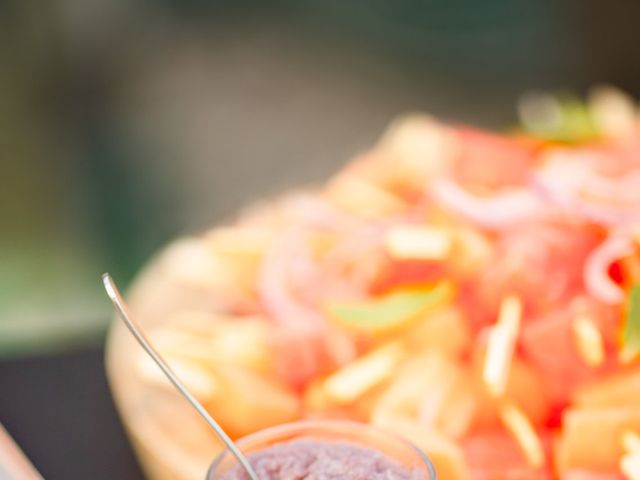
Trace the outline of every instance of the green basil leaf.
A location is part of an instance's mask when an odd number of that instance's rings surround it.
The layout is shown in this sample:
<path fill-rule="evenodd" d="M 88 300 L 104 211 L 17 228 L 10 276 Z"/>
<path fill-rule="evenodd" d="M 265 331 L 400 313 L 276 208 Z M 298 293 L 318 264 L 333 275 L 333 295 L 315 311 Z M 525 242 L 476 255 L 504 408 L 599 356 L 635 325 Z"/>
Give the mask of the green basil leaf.
<path fill-rule="evenodd" d="M 636 354 L 640 352 L 640 284 L 636 284 L 632 286 L 627 299 L 625 323 L 624 325 L 623 346 L 623 349 L 629 353 Z"/>
<path fill-rule="evenodd" d="M 436 285 L 430 289 L 408 289 L 396 290 L 380 298 L 366 301 L 328 304 L 327 308 L 329 315 L 338 320 L 343 324 L 348 327 L 370 330 L 376 330 L 396 327 L 416 317 L 426 310 L 439 306 L 451 298 L 452 290 L 451 285 L 443 282 Z"/>

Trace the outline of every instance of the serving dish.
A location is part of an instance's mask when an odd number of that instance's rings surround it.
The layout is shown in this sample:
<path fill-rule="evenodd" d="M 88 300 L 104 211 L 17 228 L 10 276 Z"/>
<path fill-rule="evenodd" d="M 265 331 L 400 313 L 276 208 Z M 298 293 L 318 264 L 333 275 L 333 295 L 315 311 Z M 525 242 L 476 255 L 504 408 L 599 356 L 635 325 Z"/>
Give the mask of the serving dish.
<path fill-rule="evenodd" d="M 153 341 L 181 377 L 235 439 L 272 426 L 305 419 L 351 419 L 366 422 L 408 438 L 429 455 L 443 479 L 558 478 L 570 480 L 636 478 L 640 456 L 640 371 L 635 360 L 640 343 L 640 254 L 640 124 L 635 103 L 616 89 L 600 88 L 585 102 L 542 94 L 525 97 L 520 107 L 522 127 L 503 134 L 443 123 L 424 115 L 408 115 L 395 121 L 376 146 L 354 159 L 322 186 L 291 192 L 241 213 L 233 223 L 173 242 L 146 267 L 129 293 L 128 302 Z M 108 345 L 108 370 L 114 396 L 135 447 L 151 479 L 201 479 L 220 446 L 119 327 L 113 326 Z"/>

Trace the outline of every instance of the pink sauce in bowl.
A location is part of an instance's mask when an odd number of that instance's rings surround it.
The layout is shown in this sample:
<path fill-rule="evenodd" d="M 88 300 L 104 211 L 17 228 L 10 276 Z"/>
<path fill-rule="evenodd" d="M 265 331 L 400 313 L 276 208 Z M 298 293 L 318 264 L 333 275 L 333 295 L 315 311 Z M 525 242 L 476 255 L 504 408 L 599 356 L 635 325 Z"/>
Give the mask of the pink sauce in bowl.
<path fill-rule="evenodd" d="M 433 466 L 425 454 L 410 443 L 396 436 L 356 422 L 331 421 L 312 421 L 287 424 L 263 430 L 239 440 L 238 445 L 248 458 L 260 480 L 436 480 L 436 475 Z M 208 474 L 207 480 L 247 480 L 247 476 L 231 455 L 223 453 L 214 461 Z"/>

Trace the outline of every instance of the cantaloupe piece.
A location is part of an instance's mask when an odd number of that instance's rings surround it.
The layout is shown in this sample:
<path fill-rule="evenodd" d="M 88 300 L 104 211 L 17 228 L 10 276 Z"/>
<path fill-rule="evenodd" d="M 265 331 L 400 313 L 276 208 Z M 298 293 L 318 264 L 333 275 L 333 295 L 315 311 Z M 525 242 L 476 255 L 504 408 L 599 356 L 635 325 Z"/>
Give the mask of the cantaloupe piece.
<path fill-rule="evenodd" d="M 640 369 L 634 369 L 634 370 L 618 373 L 581 387 L 575 392 L 574 399 L 575 404 L 585 407 L 604 407 L 635 406 L 639 405 L 640 393 Z"/>
<path fill-rule="evenodd" d="M 210 247 L 206 240 L 199 238 L 185 238 L 171 244 L 163 253 L 159 260 L 159 268 L 164 276 L 179 285 L 185 286 L 196 292 L 218 292 L 229 296 L 233 303 L 250 301 L 255 280 L 256 262 L 252 260 L 253 264 L 246 265 L 235 257 L 220 253 Z"/>
<path fill-rule="evenodd" d="M 354 173 L 344 172 L 332 178 L 325 190 L 326 197 L 337 206 L 351 213 L 368 218 L 382 218 L 402 212 L 407 208 L 407 204 L 400 198 L 379 185 Z"/>
<path fill-rule="evenodd" d="M 575 469 L 602 471 L 616 471 L 623 453 L 622 438 L 626 431 L 640 431 L 640 406 L 631 407 L 591 408 L 570 409 L 565 412 L 563 418 L 563 429 L 556 451 L 558 466 L 562 472 Z"/>
<path fill-rule="evenodd" d="M 387 130 L 374 150 L 361 157 L 347 168 L 355 174 L 367 178 L 392 191 L 420 194 L 428 183 L 441 175 L 441 172 L 446 171 L 457 155 L 459 141 L 453 129 L 440 123 L 427 115 L 416 113 L 410 113 L 394 120 Z"/>
<path fill-rule="evenodd" d="M 408 440 L 426 453 L 434 465 L 439 479 L 448 480 L 468 480 L 472 478 L 463 456 L 462 450 L 455 442 L 447 438 L 436 430 L 419 424 L 409 417 L 398 416 L 387 418 L 379 423 L 378 427 L 394 433 Z"/>
<path fill-rule="evenodd" d="M 413 418 L 415 422 L 435 428 L 452 437 L 460 437 L 466 433 L 470 425 L 475 409 L 475 403 L 467 376 L 460 365 L 438 352 L 430 352 L 412 358 L 400 369 L 373 407 L 371 415 L 371 422 L 385 424 L 387 418 L 397 416 Z"/>
<path fill-rule="evenodd" d="M 270 324 L 262 317 L 227 318 L 199 312 L 182 311 L 172 315 L 170 324 L 150 329 L 148 334 L 152 342 L 160 352 L 166 355 L 198 363 L 205 367 L 212 365 L 228 364 L 259 371 L 268 372 L 272 367 L 272 361 L 269 340 Z"/>
<path fill-rule="evenodd" d="M 316 379 L 307 385 L 302 395 L 302 403 L 305 416 L 315 418 L 319 417 L 326 418 L 339 418 L 348 416 L 348 409 L 344 406 L 337 403 L 328 395 L 325 388 L 323 379 Z"/>
<path fill-rule="evenodd" d="M 347 404 L 336 402 L 334 398 L 327 394 L 324 383 L 324 379 L 320 378 L 308 384 L 302 396 L 303 414 L 304 418 L 317 419 L 336 419 L 355 420 L 367 423 L 371 417 L 371 413 L 386 385 L 386 381 L 380 384 L 358 397 L 355 402 Z"/>
<path fill-rule="evenodd" d="M 423 318 L 416 322 L 403 338 L 408 349 L 422 352 L 436 350 L 450 356 L 459 355 L 469 347 L 471 339 L 471 335 L 469 327 L 463 316 L 461 311 L 453 307 L 447 307 L 425 314 Z"/>
<path fill-rule="evenodd" d="M 267 427 L 278 424 L 293 421 L 299 418 L 301 411 L 299 398 L 291 391 L 277 382 L 259 373 L 242 368 L 229 366 L 220 366 L 215 368 L 214 375 L 220 386 L 218 393 L 210 398 L 205 405 L 207 409 L 213 413 L 215 417 L 230 436 L 237 438 Z"/>

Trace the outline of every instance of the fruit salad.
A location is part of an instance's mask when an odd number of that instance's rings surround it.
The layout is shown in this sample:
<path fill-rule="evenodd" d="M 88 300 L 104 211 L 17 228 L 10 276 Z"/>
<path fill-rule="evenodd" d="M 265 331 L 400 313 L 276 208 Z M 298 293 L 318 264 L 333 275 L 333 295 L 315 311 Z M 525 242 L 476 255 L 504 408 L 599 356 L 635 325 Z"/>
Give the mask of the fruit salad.
<path fill-rule="evenodd" d="M 299 190 L 244 211 L 234 222 L 173 243 L 142 273 L 128 299 L 155 344 L 185 382 L 235 439 L 272 425 L 303 419 L 355 419 L 402 435 L 427 452 L 443 480 L 538 479 L 595 480 L 640 479 L 640 117 L 633 99 L 612 88 L 595 89 L 587 100 L 542 94 L 527 95 L 518 106 L 522 124 L 506 132 L 494 133 L 463 125 L 449 125 L 418 113 L 397 119 L 374 147 L 355 158 L 321 187 Z M 161 375 L 116 324 L 110 338 L 108 365 L 113 390 L 130 434 L 151 477 L 198 479 L 217 448 L 213 438 L 184 407 Z"/>

